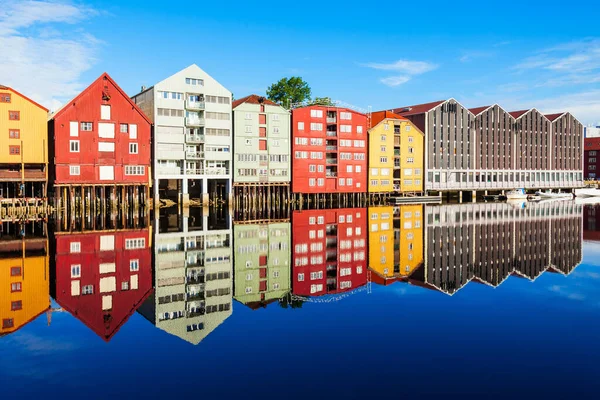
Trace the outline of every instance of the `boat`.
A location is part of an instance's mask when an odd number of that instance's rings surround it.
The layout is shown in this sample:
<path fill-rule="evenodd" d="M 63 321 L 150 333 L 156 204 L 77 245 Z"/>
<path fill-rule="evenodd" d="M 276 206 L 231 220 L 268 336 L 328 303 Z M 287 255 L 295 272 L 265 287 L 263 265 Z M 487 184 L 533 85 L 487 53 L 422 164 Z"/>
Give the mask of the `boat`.
<path fill-rule="evenodd" d="M 509 191 L 506 194 L 506 198 L 509 200 L 527 200 L 527 195 L 524 189 L 520 188 L 522 189 L 517 189 Z"/>
<path fill-rule="evenodd" d="M 535 195 L 528 195 L 527 198 L 528 201 L 539 201 L 541 200 L 541 196 Z"/>
<path fill-rule="evenodd" d="M 578 197 L 582 198 L 593 197 L 600 197 L 600 189 L 596 188 L 582 188 L 580 189 L 575 189 L 575 196 Z"/>
<path fill-rule="evenodd" d="M 550 190 L 544 191 L 538 190 L 535 194 L 541 198 L 542 200 L 549 199 L 570 199 L 574 198 L 572 193 L 564 192 L 563 193 L 557 192 L 553 192 Z"/>

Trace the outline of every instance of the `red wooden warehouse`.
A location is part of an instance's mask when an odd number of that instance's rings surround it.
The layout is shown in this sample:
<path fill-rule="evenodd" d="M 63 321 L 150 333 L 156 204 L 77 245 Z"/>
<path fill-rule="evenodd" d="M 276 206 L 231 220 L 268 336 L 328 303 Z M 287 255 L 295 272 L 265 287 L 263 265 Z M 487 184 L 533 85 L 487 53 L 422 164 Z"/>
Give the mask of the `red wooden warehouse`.
<path fill-rule="evenodd" d="M 141 191 L 145 196 L 149 184 L 151 160 L 151 122 L 109 75 L 104 73 L 85 90 L 51 116 L 49 124 L 50 157 L 54 165 L 51 171 L 51 180 L 57 192 L 61 186 L 72 185 L 100 185 L 105 186 L 124 185 L 142 187 Z"/>
<path fill-rule="evenodd" d="M 367 281 L 367 208 L 345 208 L 341 209 L 294 211 L 292 215 L 292 291 L 295 295 L 306 296 L 319 296 L 350 291 L 365 285 Z"/>
<path fill-rule="evenodd" d="M 109 341 L 129 318 L 152 293 L 152 259 L 149 230 L 113 231 L 73 234 L 55 234 L 56 255 L 52 273 L 55 284 L 51 293 L 54 298 L 63 308 L 81 321 L 105 341 Z"/>
<path fill-rule="evenodd" d="M 346 108 L 319 106 L 309 106 L 292 110 L 292 192 L 297 193 L 313 194 L 334 193 L 363 193 L 367 191 L 367 158 L 368 150 L 367 115 Z"/>

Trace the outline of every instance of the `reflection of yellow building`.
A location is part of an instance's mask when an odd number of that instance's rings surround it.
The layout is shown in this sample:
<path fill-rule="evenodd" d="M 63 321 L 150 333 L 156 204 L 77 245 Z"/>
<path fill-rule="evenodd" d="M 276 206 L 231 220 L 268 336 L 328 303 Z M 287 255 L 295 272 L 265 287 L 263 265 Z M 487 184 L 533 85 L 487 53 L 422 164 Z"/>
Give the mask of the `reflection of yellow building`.
<path fill-rule="evenodd" d="M 386 280 L 395 278 L 394 247 L 395 242 L 394 237 L 394 226 L 393 221 L 394 211 L 394 207 L 370 207 L 368 211 L 369 220 L 368 224 L 369 228 L 369 268 L 382 278 Z"/>
<path fill-rule="evenodd" d="M 399 222 L 395 231 L 395 241 L 398 245 L 398 252 L 394 262 L 399 266 L 399 275 L 402 277 L 407 277 L 411 275 L 413 271 L 423 263 L 424 257 L 424 238 L 423 233 L 424 209 L 424 205 L 403 205 L 395 208 L 395 215 Z"/>
<path fill-rule="evenodd" d="M 371 126 L 369 133 L 369 193 L 402 193 L 423 192 L 424 184 L 424 134 L 409 120 L 387 111 L 372 113 Z"/>
<path fill-rule="evenodd" d="M 24 241 L 13 241 L 0 243 L 0 336 L 12 333 L 30 322 L 49 309 L 50 305 L 49 288 L 49 259 L 47 253 L 47 239 L 35 239 Z"/>

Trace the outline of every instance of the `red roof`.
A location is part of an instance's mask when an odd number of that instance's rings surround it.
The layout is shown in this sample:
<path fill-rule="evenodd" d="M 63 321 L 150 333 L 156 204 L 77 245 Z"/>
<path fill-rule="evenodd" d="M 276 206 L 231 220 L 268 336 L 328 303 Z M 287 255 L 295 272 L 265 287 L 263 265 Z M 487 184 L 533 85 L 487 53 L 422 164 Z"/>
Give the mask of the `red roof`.
<path fill-rule="evenodd" d="M 549 119 L 552 123 L 553 122 L 560 117 L 565 114 L 564 111 L 563 113 L 551 114 L 546 114 L 545 117 Z"/>
<path fill-rule="evenodd" d="M 429 103 L 397 108 L 390 110 L 394 113 L 398 114 L 402 116 L 407 116 L 421 114 L 429 111 L 443 103 L 448 100 L 440 100 L 442 101 L 437 101 Z"/>
<path fill-rule="evenodd" d="M 243 98 L 233 101 L 232 106 L 234 109 L 240 105 L 244 103 L 255 104 L 264 104 L 268 105 L 279 106 L 279 105 L 268 99 L 262 96 L 256 95 L 257 94 L 253 94 Z"/>
<path fill-rule="evenodd" d="M 532 110 L 528 109 L 527 110 L 523 110 L 510 112 L 508 113 L 515 118 L 515 119 L 520 117 L 530 111 Z"/>
<path fill-rule="evenodd" d="M 2 85 L 0 85 L 0 90 L 9 90 L 13 92 L 23 98 L 47 112 L 48 112 L 48 109 L 24 95 L 14 89 L 13 88 Z"/>
<path fill-rule="evenodd" d="M 105 77 L 112 83 L 122 96 L 126 98 L 127 100 L 138 113 L 150 124 L 152 124 L 152 122 L 139 107 L 135 103 L 105 71 L 104 73 L 72 100 L 68 102 L 51 116 L 49 120 L 54 120 L 66 110 L 68 105 L 71 104 L 76 103 L 77 101 L 87 90 Z"/>
<path fill-rule="evenodd" d="M 584 151 L 593 150 L 600 150 L 600 138 L 585 138 L 584 141 Z"/>
<path fill-rule="evenodd" d="M 473 114 L 477 116 L 478 115 L 482 112 L 488 109 L 493 106 L 484 106 L 482 107 L 478 107 L 469 109 L 469 111 L 473 113 Z"/>
<path fill-rule="evenodd" d="M 385 110 L 387 111 L 381 111 L 373 112 L 371 115 L 370 128 L 374 127 L 376 125 L 380 122 L 385 119 L 394 119 L 407 121 L 409 120 L 399 115 L 392 112 L 393 111 L 389 111 Z"/>

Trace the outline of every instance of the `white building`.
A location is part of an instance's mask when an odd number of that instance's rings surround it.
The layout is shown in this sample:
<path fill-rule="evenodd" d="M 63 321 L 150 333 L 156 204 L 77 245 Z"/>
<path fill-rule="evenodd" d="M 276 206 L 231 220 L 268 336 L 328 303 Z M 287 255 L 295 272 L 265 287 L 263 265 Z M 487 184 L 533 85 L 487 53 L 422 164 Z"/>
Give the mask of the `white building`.
<path fill-rule="evenodd" d="M 231 100 L 232 94 L 204 71 L 194 64 L 177 73 L 132 97 L 134 101 L 154 123 L 153 149 L 154 153 L 154 198 L 175 197 L 184 205 L 191 199 L 198 199 L 206 204 L 211 197 L 229 198 L 231 185 L 232 109 Z"/>
<path fill-rule="evenodd" d="M 586 127 L 584 127 L 584 137 L 587 138 L 595 138 L 600 137 L 600 123 L 595 126 L 591 125 L 589 125 Z"/>
<path fill-rule="evenodd" d="M 157 221 L 155 240 L 155 279 L 154 292 L 137 311 L 160 329 L 195 345 L 199 343 L 227 319 L 232 313 L 233 284 L 232 255 L 231 242 L 232 238 L 231 219 L 228 217 L 215 226 L 210 226 L 209 216 L 201 215 L 202 225 L 194 230 L 189 229 L 189 217 L 179 214 L 173 216 L 175 220 L 168 218 Z M 169 220 L 168 226 L 160 226 L 165 220 Z"/>

